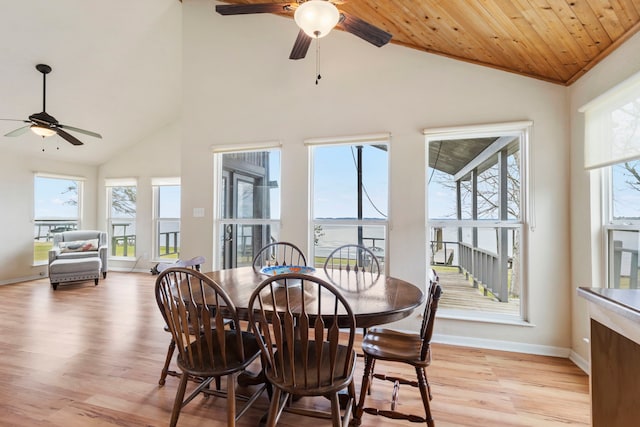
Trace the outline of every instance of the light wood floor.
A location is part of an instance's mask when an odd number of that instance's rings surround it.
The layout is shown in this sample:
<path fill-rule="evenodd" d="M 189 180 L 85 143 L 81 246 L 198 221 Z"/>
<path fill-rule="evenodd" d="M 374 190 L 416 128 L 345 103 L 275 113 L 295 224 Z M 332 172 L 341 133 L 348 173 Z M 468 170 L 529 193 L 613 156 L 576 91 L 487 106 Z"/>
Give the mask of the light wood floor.
<path fill-rule="evenodd" d="M 155 277 L 149 274 L 111 272 L 96 288 L 92 281 L 60 287 L 54 293 L 46 279 L 0 287 L 0 361 L 0 426 L 62 426 L 66 427 L 165 426 L 168 422 L 178 379 L 170 376 L 163 388 L 157 382 L 169 340 L 155 302 L 153 288 Z M 590 426 L 588 376 L 566 359 L 437 345 L 433 348 L 434 360 L 427 373 L 433 390 L 432 411 L 438 427 L 479 426 Z M 197 398 L 184 408 L 178 426 L 225 426 L 224 398 Z M 370 405 L 387 408 L 391 393 L 391 383 L 374 382 Z M 400 389 L 400 409 L 421 414 L 418 392 L 409 387 Z M 297 427 L 329 425 L 329 421 L 284 414 L 280 425 Z M 362 426 L 398 426 L 411 424 L 364 414 Z M 262 414 L 262 409 L 251 409 L 239 422 L 239 426 L 256 426 Z M 306 398 L 297 403 L 328 408 L 328 400 Z M 393 368 L 392 373 L 413 376 L 413 370 Z M 357 383 L 359 388 L 362 359 L 358 358 Z M 376 371 L 386 366 L 379 362 Z"/>

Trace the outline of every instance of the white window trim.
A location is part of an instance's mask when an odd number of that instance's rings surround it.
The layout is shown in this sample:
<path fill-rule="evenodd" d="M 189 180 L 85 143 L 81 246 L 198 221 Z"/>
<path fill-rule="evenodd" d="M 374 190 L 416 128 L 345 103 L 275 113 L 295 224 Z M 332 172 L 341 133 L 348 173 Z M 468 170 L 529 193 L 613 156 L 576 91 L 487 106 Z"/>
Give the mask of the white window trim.
<path fill-rule="evenodd" d="M 220 231 L 222 224 L 241 225 L 271 225 L 281 230 L 282 225 L 281 218 L 275 219 L 252 219 L 224 218 L 221 211 L 222 205 L 220 198 L 221 194 L 223 167 L 223 155 L 229 153 L 242 153 L 271 151 L 278 150 L 280 155 L 280 180 L 282 180 L 282 145 L 280 141 L 269 141 L 216 145 L 211 147 L 213 158 L 213 202 L 212 206 L 213 218 L 213 249 L 214 269 L 218 267 L 224 257 L 221 252 L 220 243 L 224 237 Z"/>
<path fill-rule="evenodd" d="M 152 247 L 152 261 L 166 261 L 167 258 L 161 258 L 159 251 L 159 236 L 160 222 L 165 221 L 169 222 L 173 221 L 178 222 L 181 226 L 181 218 L 160 217 L 160 207 L 158 202 L 159 198 L 160 187 L 167 186 L 181 186 L 181 181 L 180 177 L 163 177 L 159 178 L 151 178 L 152 188 L 153 214 Z"/>
<path fill-rule="evenodd" d="M 463 222 L 472 226 L 476 223 L 484 225 L 491 224 L 498 226 L 512 227 L 518 225 L 521 232 L 522 251 L 521 256 L 522 264 L 520 310 L 519 318 L 486 312 L 475 312 L 471 314 L 465 311 L 440 308 L 444 317 L 455 319 L 510 324 L 514 322 L 518 324 L 529 324 L 530 305 L 528 271 L 529 266 L 527 262 L 529 252 L 527 230 L 534 232 L 535 228 L 534 203 L 534 194 L 532 174 L 533 167 L 530 142 L 533 131 L 533 121 L 516 121 L 488 124 L 469 125 L 454 127 L 424 128 L 423 133 L 425 137 L 425 182 L 428 182 L 429 165 L 428 148 L 430 142 L 438 140 L 450 140 L 499 136 L 516 136 L 520 137 L 521 163 L 521 178 L 520 189 L 521 193 L 520 210 L 520 216 L 519 220 L 499 221 L 492 220 L 470 221 Z M 428 195 L 425 195 L 425 243 L 429 243 L 429 229 L 434 225 L 450 225 L 452 220 L 440 220 L 430 221 L 428 214 Z M 428 191 L 428 185 L 425 190 Z"/>
<path fill-rule="evenodd" d="M 307 252 L 310 260 L 315 260 L 315 225 L 320 224 L 353 226 L 366 225 L 385 226 L 384 241 L 385 260 L 384 264 L 385 274 L 389 274 L 391 260 L 389 248 L 389 240 L 391 224 L 391 149 L 391 132 L 381 132 L 381 133 L 315 138 L 309 138 L 304 140 L 304 144 L 308 147 L 308 168 L 309 172 L 308 185 L 308 210 L 309 214 L 308 221 L 308 248 Z M 315 215 L 313 207 L 314 193 L 314 166 L 313 149 L 319 147 L 333 145 L 344 145 L 348 146 L 357 145 L 360 143 L 363 145 L 369 145 L 384 144 L 388 146 L 387 171 L 388 194 L 387 207 L 387 219 L 381 219 L 343 220 L 341 219 L 315 219 Z"/>
<path fill-rule="evenodd" d="M 135 261 L 139 258 L 138 254 L 131 256 L 123 256 L 111 255 L 112 251 L 111 247 L 114 237 L 111 232 L 113 228 L 112 223 L 114 219 L 119 220 L 132 219 L 130 218 L 111 217 L 112 203 L 112 188 L 117 187 L 136 187 L 136 197 L 138 192 L 138 182 L 137 178 L 106 178 L 104 182 L 107 190 L 106 196 L 107 200 L 106 206 L 107 210 L 106 224 L 109 236 L 109 246 L 108 257 L 109 259 L 126 261 Z M 138 207 L 136 201 L 136 214 L 133 220 L 137 227 Z M 136 248 L 138 247 L 137 232 L 136 233 Z"/>

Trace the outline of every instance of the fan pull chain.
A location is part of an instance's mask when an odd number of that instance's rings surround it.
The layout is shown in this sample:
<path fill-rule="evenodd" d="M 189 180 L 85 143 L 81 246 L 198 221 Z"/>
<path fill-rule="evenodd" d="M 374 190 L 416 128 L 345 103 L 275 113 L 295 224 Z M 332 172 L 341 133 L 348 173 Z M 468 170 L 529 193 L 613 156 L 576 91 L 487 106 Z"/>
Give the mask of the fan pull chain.
<path fill-rule="evenodd" d="M 320 68 L 320 42 L 319 37 L 316 36 L 316 75 L 317 75 L 315 83 L 317 86 L 320 79 L 321 79 Z"/>

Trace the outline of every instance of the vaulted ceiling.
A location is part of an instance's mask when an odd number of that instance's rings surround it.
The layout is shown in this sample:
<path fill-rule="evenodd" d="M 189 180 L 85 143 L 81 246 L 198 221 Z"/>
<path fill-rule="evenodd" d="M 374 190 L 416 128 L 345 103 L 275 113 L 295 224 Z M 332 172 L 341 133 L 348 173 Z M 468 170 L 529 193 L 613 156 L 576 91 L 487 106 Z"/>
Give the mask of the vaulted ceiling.
<path fill-rule="evenodd" d="M 335 3 L 341 11 L 362 19 L 392 34 L 391 43 L 564 85 L 570 85 L 640 29 L 640 0 L 373 0 L 336 0 Z M 225 3 L 275 3 L 267 0 L 230 0 Z M 292 12 L 281 13 L 292 16 Z"/>

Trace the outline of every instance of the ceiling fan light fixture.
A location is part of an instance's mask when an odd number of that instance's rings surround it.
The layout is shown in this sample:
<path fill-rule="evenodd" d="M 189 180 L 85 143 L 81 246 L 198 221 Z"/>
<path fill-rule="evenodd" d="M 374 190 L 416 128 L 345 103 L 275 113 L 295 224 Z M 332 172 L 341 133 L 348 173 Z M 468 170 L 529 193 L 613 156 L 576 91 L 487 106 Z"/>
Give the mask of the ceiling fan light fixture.
<path fill-rule="evenodd" d="M 296 23 L 309 37 L 318 38 L 326 36 L 337 24 L 340 18 L 340 13 L 334 4 L 326 0 L 308 0 L 300 5 L 296 10 L 294 14 L 294 19 Z"/>
<path fill-rule="evenodd" d="M 42 137 L 49 137 L 54 135 L 57 133 L 56 130 L 49 127 L 42 126 L 33 124 L 30 128 L 32 132 Z"/>

